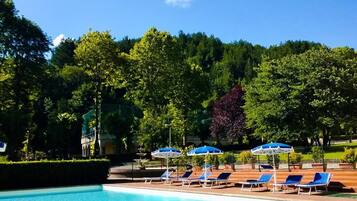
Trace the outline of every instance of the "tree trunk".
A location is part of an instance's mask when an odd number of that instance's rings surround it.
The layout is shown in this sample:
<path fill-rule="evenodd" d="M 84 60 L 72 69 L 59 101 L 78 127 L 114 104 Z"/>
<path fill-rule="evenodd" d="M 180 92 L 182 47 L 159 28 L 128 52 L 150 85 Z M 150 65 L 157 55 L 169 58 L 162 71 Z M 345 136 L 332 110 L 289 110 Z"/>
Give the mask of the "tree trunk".
<path fill-rule="evenodd" d="M 329 138 L 329 131 L 328 133 L 327 129 L 323 129 L 323 147 L 326 148 L 328 144 Z"/>
<path fill-rule="evenodd" d="M 101 85 L 100 81 L 97 81 L 96 85 L 95 98 L 95 128 L 94 147 L 94 156 L 98 156 L 96 155 L 102 154 L 101 147 L 100 145 L 99 147 L 99 140 L 101 132 L 101 88 L 100 84 Z"/>

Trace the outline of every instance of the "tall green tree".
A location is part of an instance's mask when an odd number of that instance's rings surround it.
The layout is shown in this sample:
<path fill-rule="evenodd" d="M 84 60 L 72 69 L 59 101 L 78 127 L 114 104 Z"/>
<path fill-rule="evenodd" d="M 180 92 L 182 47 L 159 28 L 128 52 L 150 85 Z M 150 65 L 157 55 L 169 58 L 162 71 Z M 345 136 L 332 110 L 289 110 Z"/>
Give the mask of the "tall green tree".
<path fill-rule="evenodd" d="M 111 86 L 116 84 L 120 78 L 119 73 L 120 58 L 119 56 L 120 52 L 117 44 L 112 37 L 109 32 L 103 32 L 91 31 L 82 36 L 76 49 L 75 50 L 75 57 L 78 63 L 85 71 L 94 83 L 95 93 L 94 100 L 95 118 L 95 155 L 102 152 L 99 149 L 98 139 L 100 135 L 101 130 L 100 125 L 101 120 L 100 119 L 102 99 L 102 92 L 103 86 Z"/>
<path fill-rule="evenodd" d="M 185 57 L 191 65 L 192 64 L 197 65 L 201 67 L 204 72 L 210 72 L 211 69 L 214 63 L 221 60 L 223 55 L 223 44 L 220 39 L 213 36 L 208 36 L 204 33 L 200 32 L 191 34 L 186 34 L 181 31 L 177 38 L 178 44 L 181 48 Z"/>
<path fill-rule="evenodd" d="M 248 82 L 256 76 L 254 68 L 258 67 L 261 62 L 261 57 L 265 50 L 262 46 L 256 45 L 255 46 L 245 41 L 240 41 L 224 45 L 224 51 L 222 60 L 215 63 L 210 73 L 210 78 L 212 83 L 213 89 L 218 96 L 222 96 L 226 93 L 238 83 Z"/>
<path fill-rule="evenodd" d="M 255 134 L 267 141 L 274 140 L 283 140 L 288 142 L 293 140 L 304 139 L 311 136 L 317 143 L 322 136 L 324 145 L 326 146 L 330 137 L 341 129 L 341 125 L 355 118 L 357 109 L 355 104 L 357 100 L 356 76 L 357 64 L 356 55 L 353 49 L 344 48 L 340 49 L 323 49 L 310 50 L 300 55 L 291 55 L 278 60 L 267 61 L 263 62 L 258 73 L 258 77 L 247 87 L 245 99 L 246 103 L 244 107 L 246 113 L 248 126 L 254 129 Z"/>
<path fill-rule="evenodd" d="M 1 98 L 1 132 L 4 133 L 8 142 L 8 151 L 10 159 L 17 159 L 25 134 L 28 136 L 32 135 L 32 129 L 34 126 L 32 119 L 34 110 L 33 106 L 38 97 L 40 80 L 43 75 L 46 60 L 44 54 L 49 51 L 49 42 L 47 37 L 37 25 L 22 16 L 18 16 L 13 2 L 9 0 L 0 0 L 0 58 L 1 74 L 2 74 L 0 94 Z"/>
<path fill-rule="evenodd" d="M 180 80 L 178 75 L 179 75 L 184 67 L 183 63 L 183 59 L 178 50 L 176 39 L 166 32 L 161 32 L 154 28 L 152 28 L 147 31 L 139 42 L 135 44 L 134 48 L 130 52 L 129 59 L 130 65 L 127 65 L 123 74 L 125 77 L 127 83 L 128 93 L 129 97 L 143 108 L 149 108 L 155 112 L 160 112 L 162 106 L 167 105 L 174 92 L 175 87 Z"/>
<path fill-rule="evenodd" d="M 60 68 L 62 68 L 66 65 L 73 66 L 75 63 L 75 58 L 74 51 L 76 48 L 76 40 L 68 38 L 64 40 L 54 49 L 54 51 L 50 61 L 51 64 L 56 66 Z"/>

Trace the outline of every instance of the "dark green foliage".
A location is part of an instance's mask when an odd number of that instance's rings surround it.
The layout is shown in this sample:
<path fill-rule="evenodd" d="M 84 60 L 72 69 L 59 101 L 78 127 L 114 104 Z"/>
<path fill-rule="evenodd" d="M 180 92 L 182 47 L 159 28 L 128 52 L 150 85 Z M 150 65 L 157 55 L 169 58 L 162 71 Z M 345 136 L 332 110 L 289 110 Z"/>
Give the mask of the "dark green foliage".
<path fill-rule="evenodd" d="M 260 67 L 257 78 L 246 88 L 245 104 L 244 108 L 247 115 L 247 122 L 249 127 L 254 129 L 255 135 L 267 140 L 283 140 L 287 142 L 303 139 L 307 137 L 312 137 L 318 144 L 320 135 L 324 138 L 324 146 L 326 146 L 332 133 L 338 133 L 344 123 L 353 122 L 357 110 L 356 106 L 357 94 L 356 86 L 357 62 L 356 55 L 352 49 L 346 48 L 338 48 L 334 49 L 318 49 L 310 50 L 302 54 L 288 56 L 281 59 L 263 62 Z"/>
<path fill-rule="evenodd" d="M 205 72 L 209 72 L 211 67 L 217 61 L 221 60 L 223 53 L 223 44 L 219 39 L 212 36 L 208 36 L 204 33 L 199 32 L 191 34 L 186 34 L 180 31 L 178 38 L 178 43 L 183 51 L 186 58 L 188 58 L 189 63 L 199 65 Z"/>
<path fill-rule="evenodd" d="M 212 83 L 213 89 L 220 96 L 227 92 L 234 86 L 238 83 L 248 82 L 256 76 L 255 67 L 258 67 L 261 61 L 261 56 L 264 50 L 264 48 L 258 45 L 253 45 L 245 41 L 241 41 L 237 42 L 231 43 L 224 45 L 224 51 L 222 60 L 217 61 L 213 67 L 211 72 L 210 78 Z"/>
<path fill-rule="evenodd" d="M 12 162 L 0 163 L 0 181 L 1 179 L 0 187 L 1 189 L 18 188 L 16 189 L 31 187 L 31 188 L 38 187 L 46 187 L 59 186 L 74 185 L 97 184 L 101 184 L 107 180 L 110 164 L 109 160 L 70 160 L 66 161 L 43 161 L 21 162 Z"/>
<path fill-rule="evenodd" d="M 118 48 L 119 46 L 120 51 L 128 54 L 133 47 L 134 47 L 135 43 L 136 43 L 141 39 L 130 39 L 130 38 L 126 36 L 127 37 L 125 37 L 121 40 L 117 42 L 118 44 Z"/>
<path fill-rule="evenodd" d="M 44 74 L 44 68 L 46 61 L 44 54 L 49 50 L 49 42 L 47 37 L 37 25 L 24 17 L 17 15 L 17 12 L 12 1 L 6 0 L 1 0 L 0 3 L 0 90 L 0 113 L 9 115 L 12 118 L 3 118 L 0 124 L 0 132 L 4 135 L 7 140 L 12 141 L 8 145 L 9 159 L 18 159 L 20 148 L 21 150 L 21 141 L 25 139 L 25 131 L 30 133 L 27 138 L 32 138 L 32 132 L 35 127 L 32 120 L 34 107 L 33 106 L 37 100 L 38 96 L 38 92 L 42 78 Z M 11 125 L 13 128 L 6 128 Z"/>
<path fill-rule="evenodd" d="M 75 64 L 74 57 L 74 51 L 76 47 L 76 41 L 72 39 L 66 39 L 60 43 L 54 50 L 53 54 L 50 61 L 51 63 L 52 64 L 60 68 L 64 67 L 66 65 L 73 65 Z"/>
<path fill-rule="evenodd" d="M 289 40 L 279 45 L 274 45 L 270 47 L 265 51 L 264 56 L 268 58 L 269 60 L 278 59 L 282 58 L 289 55 L 300 54 L 305 52 L 311 49 L 316 49 L 325 47 L 322 44 L 308 41 L 293 41 Z"/>

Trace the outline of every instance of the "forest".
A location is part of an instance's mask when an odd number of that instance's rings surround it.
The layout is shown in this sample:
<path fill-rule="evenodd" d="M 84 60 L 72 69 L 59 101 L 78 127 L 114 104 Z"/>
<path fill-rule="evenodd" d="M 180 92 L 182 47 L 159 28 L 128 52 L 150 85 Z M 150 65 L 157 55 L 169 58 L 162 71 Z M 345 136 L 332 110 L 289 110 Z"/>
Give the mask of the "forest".
<path fill-rule="evenodd" d="M 9 160 L 18 160 L 40 158 L 61 158 L 66 159 L 81 155 L 81 140 L 83 125 L 83 116 L 92 110 L 94 118 L 89 121 L 87 126 L 95 131 L 96 140 L 93 145 L 94 155 L 99 153 L 97 140 L 102 128 L 116 137 L 117 149 L 121 152 L 132 152 L 134 147 L 139 147 L 146 151 L 150 151 L 168 144 L 168 124 L 172 132 L 172 145 L 180 147 L 188 146 L 187 136 L 197 136 L 204 145 L 208 139 L 214 139 L 215 145 L 220 146 L 222 139 L 228 140 L 231 145 L 246 145 L 264 142 L 277 141 L 308 146 L 315 144 L 328 147 L 331 139 L 342 138 L 351 138 L 357 134 L 357 52 L 351 47 L 338 47 L 332 48 L 317 42 L 297 40 L 287 41 L 267 47 L 241 40 L 230 42 L 223 42 L 217 37 L 200 32 L 194 33 L 181 32 L 173 34 L 153 27 L 147 30 L 141 38 L 131 38 L 124 36 L 114 37 L 111 32 L 90 30 L 79 38 L 66 38 L 56 48 L 51 44 L 51 40 L 37 24 L 18 14 L 13 2 L 8 0 L 0 0 L 0 141 L 8 142 L 7 154 Z"/>

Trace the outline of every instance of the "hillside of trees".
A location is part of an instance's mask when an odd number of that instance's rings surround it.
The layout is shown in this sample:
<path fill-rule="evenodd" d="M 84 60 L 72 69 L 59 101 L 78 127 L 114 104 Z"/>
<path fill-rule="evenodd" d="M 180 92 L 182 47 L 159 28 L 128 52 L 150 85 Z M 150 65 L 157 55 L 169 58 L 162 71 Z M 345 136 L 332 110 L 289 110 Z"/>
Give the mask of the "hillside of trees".
<path fill-rule="evenodd" d="M 182 147 L 188 145 L 187 136 L 198 136 L 203 145 L 208 138 L 214 138 L 218 147 L 222 139 L 227 139 L 233 145 L 272 141 L 280 141 L 296 144 L 320 143 L 320 138 L 324 139 L 321 145 L 327 146 L 330 139 L 340 136 L 352 136 L 357 133 L 357 54 L 354 49 L 347 47 L 331 48 L 319 43 L 307 41 L 288 41 L 268 47 L 253 44 L 243 40 L 226 43 L 214 36 L 209 36 L 204 33 L 189 33 L 179 32 L 176 36 L 152 27 L 140 38 L 114 38 L 110 32 L 89 31 L 77 39 L 66 38 L 56 47 L 52 47 L 49 37 L 37 24 L 18 14 L 12 1 L 0 0 L 0 140 L 8 143 L 7 156 L 12 160 L 17 160 L 41 153 L 48 158 L 70 158 L 81 154 L 81 133 L 83 121 L 82 115 L 91 110 L 95 110 L 95 119 L 92 123 L 96 131 L 100 133 L 100 127 L 104 125 L 117 137 L 116 142 L 122 151 L 134 146 L 141 146 L 146 152 L 167 144 L 168 123 L 172 128 L 172 145 Z M 100 116 L 102 105 L 118 104 L 121 109 L 108 116 Z M 98 148 L 95 142 L 95 154 Z"/>

